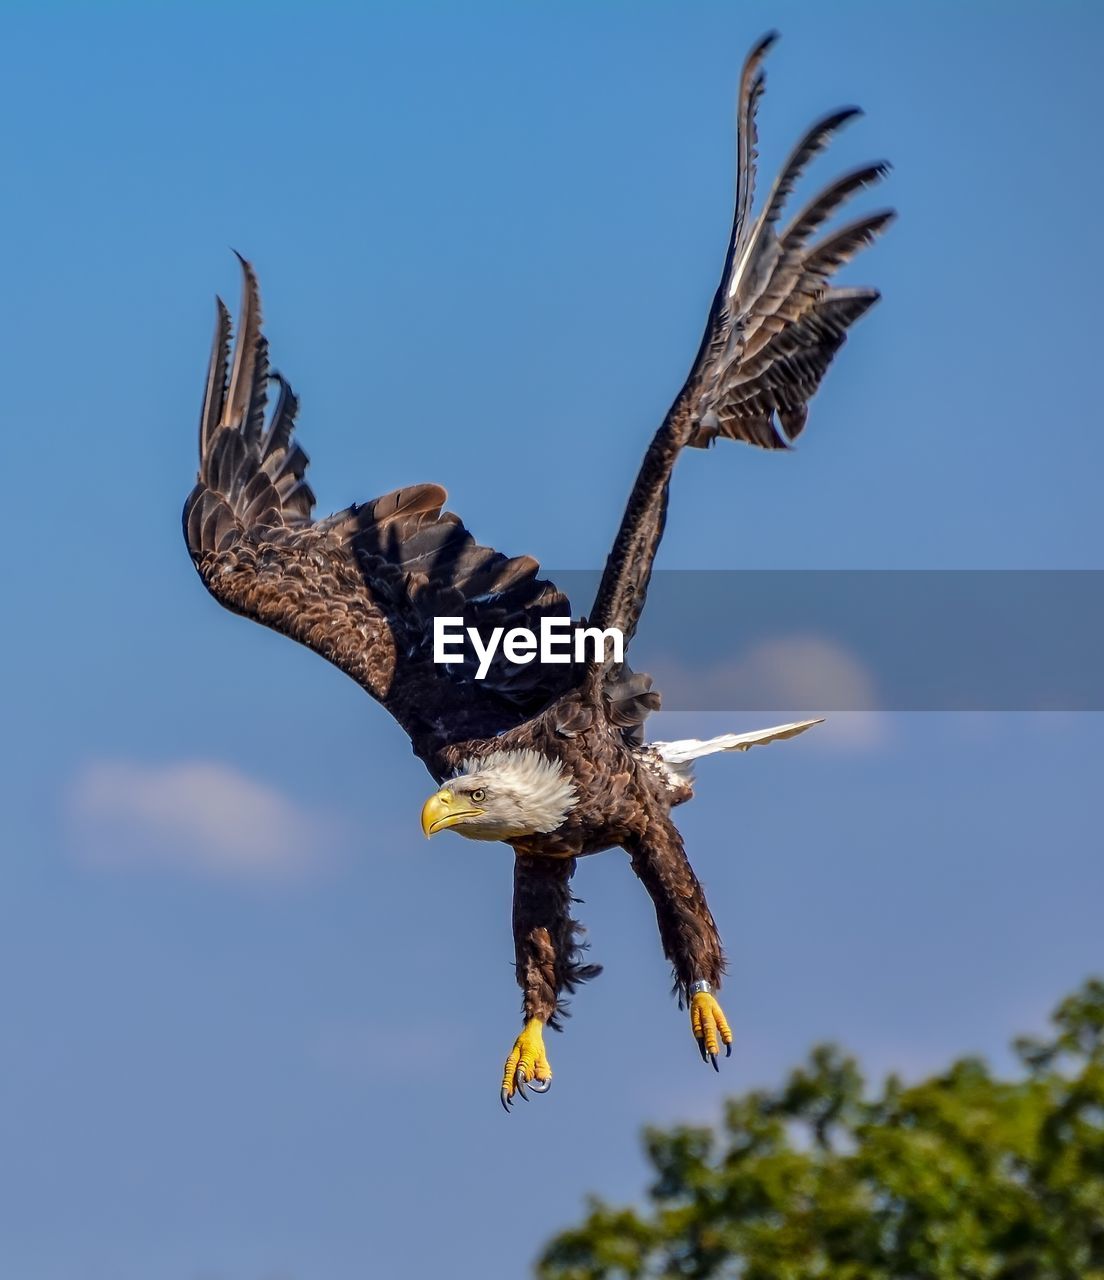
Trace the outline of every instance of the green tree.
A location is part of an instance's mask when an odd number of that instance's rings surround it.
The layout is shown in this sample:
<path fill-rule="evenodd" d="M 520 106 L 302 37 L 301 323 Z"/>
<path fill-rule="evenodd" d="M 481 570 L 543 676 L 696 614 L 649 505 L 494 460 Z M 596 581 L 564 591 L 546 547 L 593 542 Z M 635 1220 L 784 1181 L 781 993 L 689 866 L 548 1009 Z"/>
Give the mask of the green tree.
<path fill-rule="evenodd" d="M 655 1174 L 646 1209 L 615 1208 L 594 1197 L 582 1224 L 553 1238 L 536 1265 L 540 1280 L 1054 1280 L 1104 1280 L 1104 982 L 1092 980 L 1056 1008 L 1052 1037 L 1015 1042 L 1022 1071 L 1014 1080 L 997 1079 L 982 1060 L 963 1058 L 942 1074 L 910 1087 L 890 1076 L 878 1097 L 868 1096 L 857 1063 L 833 1046 L 822 1046 L 775 1092 L 755 1091 L 728 1101 L 720 1128 L 647 1129 L 644 1144 Z"/>

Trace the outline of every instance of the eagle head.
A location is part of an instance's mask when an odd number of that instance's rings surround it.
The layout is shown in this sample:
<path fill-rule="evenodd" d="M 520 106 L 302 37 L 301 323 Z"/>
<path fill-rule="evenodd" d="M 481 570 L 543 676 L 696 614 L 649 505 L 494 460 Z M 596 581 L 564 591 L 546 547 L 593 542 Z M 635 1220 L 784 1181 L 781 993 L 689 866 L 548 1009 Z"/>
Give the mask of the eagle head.
<path fill-rule="evenodd" d="M 561 763 L 529 749 L 496 752 L 464 763 L 460 772 L 427 799 L 421 813 L 421 826 L 427 838 L 448 827 L 471 839 L 497 841 L 555 831 L 578 801 L 577 793 Z"/>

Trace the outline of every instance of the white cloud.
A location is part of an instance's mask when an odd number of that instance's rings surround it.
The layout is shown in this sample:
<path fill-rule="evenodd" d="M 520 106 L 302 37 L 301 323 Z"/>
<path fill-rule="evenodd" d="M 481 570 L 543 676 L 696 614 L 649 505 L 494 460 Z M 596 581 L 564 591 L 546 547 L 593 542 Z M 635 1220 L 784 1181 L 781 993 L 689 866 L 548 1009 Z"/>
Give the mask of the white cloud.
<path fill-rule="evenodd" d="M 890 736 L 890 719 L 885 713 L 872 711 L 825 712 L 825 723 L 817 728 L 816 746 L 832 749 L 861 751 L 885 745 Z"/>
<path fill-rule="evenodd" d="M 834 643 L 813 636 L 790 636 L 758 644 L 737 660 L 712 672 L 714 679 L 721 678 L 731 687 L 752 690 L 762 704 L 841 708 L 850 711 L 872 711 L 877 704 L 872 678 L 861 664 L 848 652 Z"/>
<path fill-rule="evenodd" d="M 223 763 L 196 760 L 155 765 L 123 760 L 88 761 L 73 780 L 67 798 L 75 845 L 81 856 L 100 865 L 155 864 L 181 866 L 215 874 L 268 878 L 298 873 L 319 862 L 332 841 L 335 824 L 309 812 L 280 791 Z"/>
<path fill-rule="evenodd" d="M 687 708 L 738 708 L 742 721 L 749 718 L 748 708 L 763 708 L 765 716 L 776 713 L 783 719 L 824 715 L 827 721 L 808 736 L 821 747 L 859 749 L 882 744 L 887 734 L 887 717 L 878 709 L 879 701 L 873 677 L 851 653 L 833 642 L 814 636 L 799 635 L 779 638 L 757 644 L 742 655 L 691 670 L 678 668 L 665 669 L 657 678 L 666 709 L 682 712 Z"/>

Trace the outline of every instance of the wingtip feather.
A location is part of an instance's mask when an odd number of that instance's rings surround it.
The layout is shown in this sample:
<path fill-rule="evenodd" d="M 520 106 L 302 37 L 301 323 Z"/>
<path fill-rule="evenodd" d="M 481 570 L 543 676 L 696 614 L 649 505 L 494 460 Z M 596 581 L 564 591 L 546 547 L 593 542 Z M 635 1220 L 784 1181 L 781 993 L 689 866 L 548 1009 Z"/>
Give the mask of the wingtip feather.
<path fill-rule="evenodd" d="M 208 454 L 215 430 L 224 411 L 232 324 L 229 310 L 221 298 L 216 295 L 216 322 L 209 360 L 208 371 L 200 422 L 199 441 L 200 475 L 204 475 Z"/>
<path fill-rule="evenodd" d="M 265 386 L 253 386 L 259 375 L 267 384 L 267 364 L 263 357 L 261 332 L 262 310 L 258 279 L 252 264 L 237 249 L 231 249 L 239 262 L 242 273 L 242 297 L 237 336 L 228 389 L 225 397 L 221 425 L 245 424 L 251 408 L 264 394 Z M 264 367 L 258 369 L 258 362 Z"/>
<path fill-rule="evenodd" d="M 781 33 L 776 29 L 769 29 L 752 48 L 746 59 L 745 66 L 749 66 L 761 60 L 765 55 L 781 38 Z"/>

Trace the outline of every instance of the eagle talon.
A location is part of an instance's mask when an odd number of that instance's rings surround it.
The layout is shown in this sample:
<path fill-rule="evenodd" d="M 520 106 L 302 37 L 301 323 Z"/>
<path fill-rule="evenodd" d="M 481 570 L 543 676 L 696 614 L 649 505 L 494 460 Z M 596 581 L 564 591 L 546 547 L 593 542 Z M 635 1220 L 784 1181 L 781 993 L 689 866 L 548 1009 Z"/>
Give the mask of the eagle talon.
<path fill-rule="evenodd" d="M 500 1100 L 505 1110 L 510 1111 L 516 1094 L 524 1100 L 529 1102 L 529 1091 L 542 1096 L 551 1086 L 551 1071 L 543 1045 L 543 1023 L 535 1018 L 529 1020 L 517 1039 L 505 1065 Z"/>
<path fill-rule="evenodd" d="M 725 1056 L 730 1058 L 732 1050 L 732 1034 L 722 1009 L 710 992 L 698 992 L 692 997 L 690 1015 L 692 1033 L 696 1040 L 703 1062 L 712 1065 L 715 1071 L 719 1072 L 719 1055 L 722 1042 L 725 1047 Z"/>

